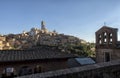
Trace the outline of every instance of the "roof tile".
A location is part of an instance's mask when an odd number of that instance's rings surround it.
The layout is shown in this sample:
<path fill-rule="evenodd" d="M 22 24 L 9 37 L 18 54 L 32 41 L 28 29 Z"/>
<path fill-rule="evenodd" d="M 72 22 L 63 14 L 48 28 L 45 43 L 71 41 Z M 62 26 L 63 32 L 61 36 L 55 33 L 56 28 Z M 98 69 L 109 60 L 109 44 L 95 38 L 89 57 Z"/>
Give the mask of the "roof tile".
<path fill-rule="evenodd" d="M 39 49 L 27 50 L 0 50 L 0 62 L 16 61 L 18 61 L 30 60 L 34 60 L 38 59 L 36 60 L 50 59 L 55 59 L 59 58 L 57 59 L 67 58 L 76 57 L 74 55 L 61 52 L 57 50 L 47 49 L 41 48 L 37 48 Z"/>

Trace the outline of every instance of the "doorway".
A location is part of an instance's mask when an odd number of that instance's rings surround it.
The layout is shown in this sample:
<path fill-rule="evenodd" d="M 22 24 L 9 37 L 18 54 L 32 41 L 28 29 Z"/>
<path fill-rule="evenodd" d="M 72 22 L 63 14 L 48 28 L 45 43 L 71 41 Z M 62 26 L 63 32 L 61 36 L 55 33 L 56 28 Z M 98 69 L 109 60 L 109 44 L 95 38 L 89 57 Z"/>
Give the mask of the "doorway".
<path fill-rule="evenodd" d="M 105 62 L 109 62 L 110 60 L 110 53 L 109 52 L 105 52 L 104 56 L 105 60 Z"/>

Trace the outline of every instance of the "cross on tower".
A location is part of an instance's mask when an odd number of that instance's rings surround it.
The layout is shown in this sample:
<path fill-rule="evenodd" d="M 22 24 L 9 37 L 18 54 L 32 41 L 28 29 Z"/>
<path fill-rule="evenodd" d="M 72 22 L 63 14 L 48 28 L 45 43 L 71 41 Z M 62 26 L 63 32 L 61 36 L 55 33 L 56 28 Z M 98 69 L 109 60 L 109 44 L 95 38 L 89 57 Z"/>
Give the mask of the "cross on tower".
<path fill-rule="evenodd" d="M 104 22 L 104 26 L 106 26 L 106 22 Z"/>

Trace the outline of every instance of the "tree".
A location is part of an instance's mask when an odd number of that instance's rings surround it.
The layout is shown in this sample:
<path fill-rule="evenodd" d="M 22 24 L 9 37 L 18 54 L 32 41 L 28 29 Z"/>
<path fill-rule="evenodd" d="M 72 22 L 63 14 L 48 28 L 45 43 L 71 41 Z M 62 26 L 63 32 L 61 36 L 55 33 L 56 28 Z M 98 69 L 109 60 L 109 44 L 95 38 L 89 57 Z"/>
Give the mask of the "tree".
<path fill-rule="evenodd" d="M 90 49 L 95 47 L 93 43 L 88 43 L 90 44 L 83 44 L 73 45 L 69 45 L 71 44 L 66 45 L 65 49 L 67 50 L 65 51 L 69 51 L 71 53 L 76 54 L 80 56 L 90 57 L 94 55 L 95 52 L 94 52 Z"/>

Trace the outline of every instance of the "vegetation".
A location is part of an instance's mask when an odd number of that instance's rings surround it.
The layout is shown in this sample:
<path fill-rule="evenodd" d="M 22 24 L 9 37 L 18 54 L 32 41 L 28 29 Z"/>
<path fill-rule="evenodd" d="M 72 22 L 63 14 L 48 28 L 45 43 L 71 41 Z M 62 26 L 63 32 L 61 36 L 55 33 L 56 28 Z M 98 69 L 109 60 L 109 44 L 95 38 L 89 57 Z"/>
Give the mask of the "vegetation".
<path fill-rule="evenodd" d="M 64 52 L 70 53 L 83 57 L 95 57 L 95 44 L 93 43 L 86 43 L 82 44 L 82 43 L 73 44 L 69 44 L 65 43 L 67 44 L 57 46 L 53 45 L 55 46 L 51 45 L 36 45 L 40 47 L 40 46 L 46 48 L 44 47 L 48 48 L 52 48 L 56 50 L 58 49 Z"/>
<path fill-rule="evenodd" d="M 85 44 L 79 44 L 75 45 L 71 44 L 67 44 L 61 47 L 62 50 L 63 48 L 63 51 L 70 53 L 71 53 L 81 56 L 90 57 L 94 57 L 95 55 L 95 44 L 93 43 L 87 43 Z"/>

